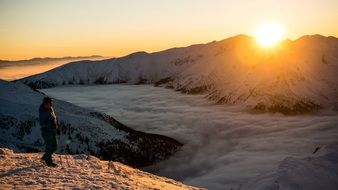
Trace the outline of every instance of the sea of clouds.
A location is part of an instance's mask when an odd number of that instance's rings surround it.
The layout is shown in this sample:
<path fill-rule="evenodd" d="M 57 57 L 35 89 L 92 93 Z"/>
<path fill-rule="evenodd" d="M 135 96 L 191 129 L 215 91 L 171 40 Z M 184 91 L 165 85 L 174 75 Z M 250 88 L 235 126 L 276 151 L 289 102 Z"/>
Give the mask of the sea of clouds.
<path fill-rule="evenodd" d="M 66 86 L 42 90 L 47 94 L 56 98 L 68 101 L 80 106 L 90 108 L 107 113 L 128 126 L 138 130 L 170 136 L 185 144 L 182 149 L 170 158 L 155 165 L 144 169 L 159 175 L 165 176 L 179 180 L 189 184 L 210 189 L 237 189 L 250 179 L 262 173 L 275 169 L 282 160 L 289 156 L 299 157 L 310 156 L 316 147 L 322 147 L 338 141 L 338 114 L 333 112 L 318 113 L 314 115 L 288 116 L 270 113 L 260 114 L 254 114 L 243 111 L 241 107 L 235 106 L 216 105 L 201 95 L 186 95 L 169 89 L 159 88 L 148 85 L 97 85 L 93 86 Z"/>

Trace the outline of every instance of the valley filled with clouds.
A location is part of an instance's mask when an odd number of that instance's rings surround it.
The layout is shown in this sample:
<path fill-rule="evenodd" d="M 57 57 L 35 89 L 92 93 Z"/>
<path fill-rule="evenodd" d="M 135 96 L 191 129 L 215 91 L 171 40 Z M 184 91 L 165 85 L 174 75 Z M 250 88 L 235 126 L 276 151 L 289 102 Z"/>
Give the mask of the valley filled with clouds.
<path fill-rule="evenodd" d="M 137 130 L 165 135 L 174 138 L 184 144 L 181 150 L 172 157 L 153 166 L 144 169 L 156 174 L 173 178 L 188 184 L 211 189 L 237 188 L 255 176 L 276 169 L 281 161 L 289 156 L 300 157 L 311 156 L 316 147 L 324 147 L 337 141 L 338 133 L 336 129 L 338 122 L 338 117 L 335 112 L 327 111 L 310 115 L 287 116 L 269 113 L 260 114 L 250 113 L 237 106 L 218 105 L 208 100 L 202 95 L 192 95 L 182 94 L 169 89 L 155 87 L 148 85 L 103 85 L 87 86 L 65 86 L 41 90 L 48 95 L 85 107 L 104 112 L 131 127 Z"/>

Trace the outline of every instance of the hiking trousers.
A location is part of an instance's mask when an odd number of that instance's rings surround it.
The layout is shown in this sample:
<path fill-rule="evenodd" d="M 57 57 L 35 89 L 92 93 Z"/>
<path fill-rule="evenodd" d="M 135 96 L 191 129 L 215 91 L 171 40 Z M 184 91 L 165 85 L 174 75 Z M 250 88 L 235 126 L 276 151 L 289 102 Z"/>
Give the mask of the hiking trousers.
<path fill-rule="evenodd" d="M 47 162 L 45 163 L 52 163 L 52 155 L 57 149 L 56 132 L 50 131 L 41 130 L 41 134 L 44 140 L 45 146 L 45 152 L 42 158 L 43 159 Z"/>

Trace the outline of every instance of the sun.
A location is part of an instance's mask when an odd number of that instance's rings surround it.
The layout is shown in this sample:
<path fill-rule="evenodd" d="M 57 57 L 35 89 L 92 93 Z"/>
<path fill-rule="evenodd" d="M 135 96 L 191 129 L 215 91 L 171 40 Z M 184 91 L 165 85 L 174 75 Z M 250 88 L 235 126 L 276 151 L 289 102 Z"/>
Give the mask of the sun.
<path fill-rule="evenodd" d="M 275 23 L 267 23 L 269 24 L 264 24 L 259 27 L 258 28 L 256 32 L 256 38 L 259 44 L 264 47 L 272 47 L 274 46 L 280 41 L 284 38 L 285 32 L 285 31 L 282 25 Z"/>

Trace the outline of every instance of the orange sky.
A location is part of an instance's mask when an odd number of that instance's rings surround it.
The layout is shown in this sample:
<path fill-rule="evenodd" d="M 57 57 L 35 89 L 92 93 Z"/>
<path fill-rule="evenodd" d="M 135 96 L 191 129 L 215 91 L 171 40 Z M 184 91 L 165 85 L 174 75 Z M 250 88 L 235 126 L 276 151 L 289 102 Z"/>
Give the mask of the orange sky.
<path fill-rule="evenodd" d="M 148 0 L 102 0 L 98 1 L 90 0 L 60 0 L 56 1 L 36 0 L 0 0 L 0 59 L 7 59 L 11 60 L 24 59 L 35 57 L 43 57 L 84 56 L 89 55 L 120 56 L 142 50 L 150 52 L 157 51 L 173 47 L 190 45 L 196 43 L 204 43 L 215 40 L 221 40 L 240 33 L 251 35 L 262 22 L 272 21 L 283 25 L 286 31 L 286 37 L 293 39 L 305 34 L 317 34 L 338 36 L 338 0 L 285 0 L 281 1 L 273 0 L 257 0 L 253 1 L 243 0 L 234 1 L 226 0 L 214 0 L 210 1 L 198 0 L 172 0 L 168 1 Z"/>

